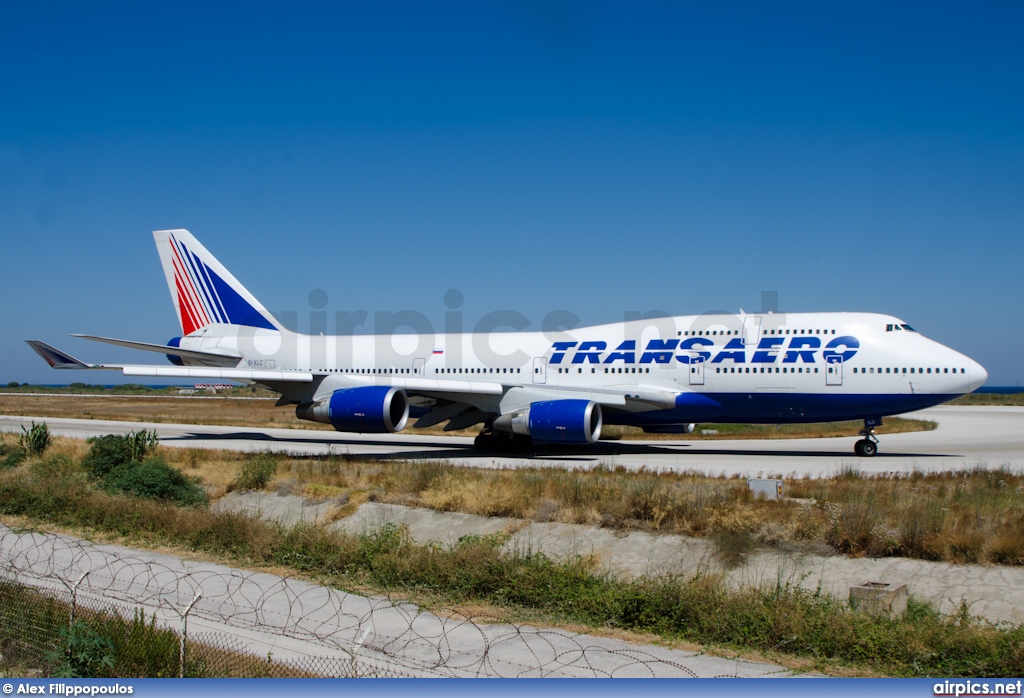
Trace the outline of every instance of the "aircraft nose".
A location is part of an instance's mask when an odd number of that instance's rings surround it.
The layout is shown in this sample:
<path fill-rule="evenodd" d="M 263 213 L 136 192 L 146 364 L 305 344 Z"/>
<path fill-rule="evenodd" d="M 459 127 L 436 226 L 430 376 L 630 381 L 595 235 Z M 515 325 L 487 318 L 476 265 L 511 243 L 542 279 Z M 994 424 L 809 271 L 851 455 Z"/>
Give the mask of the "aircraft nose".
<path fill-rule="evenodd" d="M 969 360 L 968 371 L 968 379 L 969 391 L 973 392 L 985 384 L 988 378 L 988 373 L 979 363 L 973 360 Z"/>

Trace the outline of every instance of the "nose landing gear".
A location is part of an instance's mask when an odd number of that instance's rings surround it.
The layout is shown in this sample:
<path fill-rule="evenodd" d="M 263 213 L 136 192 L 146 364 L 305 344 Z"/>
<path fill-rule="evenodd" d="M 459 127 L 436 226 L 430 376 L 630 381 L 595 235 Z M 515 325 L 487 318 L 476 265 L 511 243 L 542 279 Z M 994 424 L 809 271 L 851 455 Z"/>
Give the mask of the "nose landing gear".
<path fill-rule="evenodd" d="M 859 432 L 863 438 L 857 441 L 854 446 L 854 451 L 857 456 L 864 457 L 872 457 L 876 455 L 878 450 L 878 440 L 874 433 L 874 428 L 883 424 L 880 418 L 864 419 L 865 427 Z"/>

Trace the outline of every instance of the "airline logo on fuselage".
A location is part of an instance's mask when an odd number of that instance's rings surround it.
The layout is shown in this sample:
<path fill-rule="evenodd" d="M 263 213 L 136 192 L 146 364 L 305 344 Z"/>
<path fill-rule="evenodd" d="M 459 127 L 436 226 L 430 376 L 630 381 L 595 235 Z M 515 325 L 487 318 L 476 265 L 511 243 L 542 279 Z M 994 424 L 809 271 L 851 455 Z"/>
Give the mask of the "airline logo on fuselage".
<path fill-rule="evenodd" d="M 824 362 L 847 361 L 857 353 L 859 341 L 855 336 L 834 337 L 823 346 L 821 338 L 813 336 L 794 336 L 790 337 L 764 337 L 754 346 L 748 346 L 742 338 L 736 337 L 723 346 L 718 346 L 708 337 L 696 337 L 685 339 L 650 340 L 643 352 L 637 350 L 637 340 L 625 340 L 610 352 L 606 341 L 562 341 L 553 343 L 550 364 L 612 364 L 616 362 L 627 364 L 670 364 L 673 360 L 681 364 L 706 363 L 716 364 L 725 362 L 761 364 L 782 363 L 809 363 Z"/>

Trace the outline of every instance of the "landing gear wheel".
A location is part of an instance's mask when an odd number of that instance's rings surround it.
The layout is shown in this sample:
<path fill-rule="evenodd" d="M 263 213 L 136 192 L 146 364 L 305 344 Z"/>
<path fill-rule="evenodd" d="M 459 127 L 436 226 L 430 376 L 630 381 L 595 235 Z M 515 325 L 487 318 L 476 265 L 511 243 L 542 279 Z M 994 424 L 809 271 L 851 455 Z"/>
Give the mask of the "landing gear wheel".
<path fill-rule="evenodd" d="M 875 442 L 865 438 L 857 441 L 855 444 L 854 450 L 856 455 L 862 457 L 872 457 L 876 455 L 877 451 L 877 445 Z"/>
<path fill-rule="evenodd" d="M 857 456 L 864 457 L 872 457 L 877 454 L 878 446 L 878 440 L 874 433 L 875 427 L 882 424 L 881 418 L 874 418 L 872 419 L 865 419 L 865 427 L 859 432 L 863 438 L 855 443 L 854 451 Z"/>
<path fill-rule="evenodd" d="M 479 450 L 503 453 L 529 453 L 533 447 L 533 440 L 530 436 L 526 436 L 497 431 L 489 431 L 485 429 L 474 439 L 474 446 Z"/>
<path fill-rule="evenodd" d="M 494 433 L 485 431 L 480 433 L 474 440 L 474 445 L 476 449 L 487 451 L 496 450 L 497 440 Z"/>

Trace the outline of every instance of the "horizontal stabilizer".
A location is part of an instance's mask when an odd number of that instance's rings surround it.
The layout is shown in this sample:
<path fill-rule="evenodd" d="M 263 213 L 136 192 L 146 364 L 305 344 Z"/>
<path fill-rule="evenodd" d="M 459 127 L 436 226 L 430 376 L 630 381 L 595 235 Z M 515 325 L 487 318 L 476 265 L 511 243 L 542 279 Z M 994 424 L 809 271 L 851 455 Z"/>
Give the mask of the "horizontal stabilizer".
<path fill-rule="evenodd" d="M 288 371 L 257 370 L 222 368 L 155 366 L 136 365 L 122 367 L 124 376 L 172 378 L 195 378 L 233 380 L 238 381 L 312 383 L 314 374 L 308 372 Z"/>
<path fill-rule="evenodd" d="M 154 352 L 166 355 L 199 360 L 218 362 L 224 365 L 235 365 L 241 358 L 238 354 L 193 350 L 158 344 L 79 334 L 74 334 L 70 336 L 135 349 Z"/>

